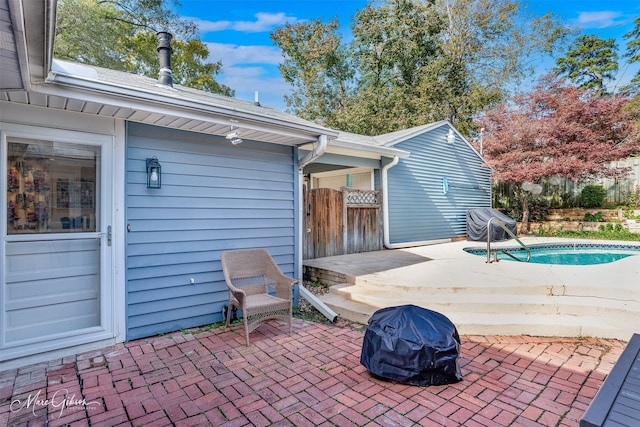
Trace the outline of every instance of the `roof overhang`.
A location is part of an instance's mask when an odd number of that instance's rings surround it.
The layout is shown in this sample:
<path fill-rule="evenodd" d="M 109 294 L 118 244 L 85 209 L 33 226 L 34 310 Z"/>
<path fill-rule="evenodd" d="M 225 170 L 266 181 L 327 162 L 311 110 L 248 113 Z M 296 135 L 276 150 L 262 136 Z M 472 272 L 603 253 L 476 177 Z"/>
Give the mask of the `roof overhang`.
<path fill-rule="evenodd" d="M 50 67 L 53 50 L 53 43 L 55 35 L 55 22 L 56 0 L 40 0 L 36 1 L 12 0 L 0 0 L 0 55 L 2 59 L 0 67 L 0 91 L 29 90 L 32 82 L 44 80 Z"/>
<path fill-rule="evenodd" d="M 369 159 L 380 159 L 384 157 L 391 158 L 397 157 L 401 158 L 405 158 L 409 157 L 410 153 L 406 151 L 392 147 L 376 144 L 373 138 L 359 135 L 347 134 L 340 132 L 337 138 L 331 141 L 330 145 L 326 149 L 327 154 L 362 158 Z M 311 150 L 312 146 L 302 146 L 301 150 Z M 316 161 L 322 163 L 322 157 Z"/>
<path fill-rule="evenodd" d="M 391 147 L 369 144 L 365 144 L 340 140 L 341 139 L 335 139 L 330 146 L 336 154 L 357 155 L 358 152 L 362 156 L 368 156 L 374 158 L 389 157 L 391 158 L 396 157 L 405 158 L 409 157 L 410 153 L 404 150 L 398 149 Z"/>
<path fill-rule="evenodd" d="M 336 138 L 337 132 L 312 124 L 292 122 L 285 119 L 245 111 L 190 99 L 180 99 L 172 89 L 158 87 L 156 91 L 126 88 L 108 83 L 98 82 L 63 74 L 51 73 L 48 83 L 36 88 L 40 94 L 51 99 L 60 98 L 58 102 L 75 111 L 103 115 L 135 122 L 209 134 L 224 136 L 229 132 L 232 126 L 241 130 L 243 139 L 286 145 L 299 145 L 317 141 L 319 135 L 326 135 L 330 138 Z M 63 98 L 74 99 L 72 104 Z"/>

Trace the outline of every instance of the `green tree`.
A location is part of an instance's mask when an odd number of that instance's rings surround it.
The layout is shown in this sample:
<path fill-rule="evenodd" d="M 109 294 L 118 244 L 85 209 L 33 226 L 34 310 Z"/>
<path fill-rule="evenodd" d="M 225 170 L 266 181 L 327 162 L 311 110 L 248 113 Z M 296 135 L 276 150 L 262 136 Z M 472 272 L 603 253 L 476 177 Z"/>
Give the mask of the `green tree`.
<path fill-rule="evenodd" d="M 284 79 L 294 87 L 292 94 L 285 96 L 285 101 L 291 110 L 310 120 L 320 120 L 332 126 L 344 120 L 345 102 L 352 96 L 351 87 L 353 80 L 354 70 L 348 62 L 347 55 L 338 31 L 339 25 L 337 20 L 333 19 L 324 25 L 319 19 L 294 25 L 288 24 L 272 32 L 271 37 L 281 48 L 286 60 L 278 67 Z"/>
<path fill-rule="evenodd" d="M 582 182 L 592 178 L 621 176 L 629 171 L 625 168 L 618 168 L 611 165 L 612 161 L 640 152 L 640 134 L 633 124 L 633 116 L 625 108 L 629 98 L 623 95 L 599 97 L 586 97 L 586 91 L 555 77 L 544 76 L 533 92 L 516 96 L 511 102 L 500 104 L 484 113 L 478 120 L 478 126 L 483 127 L 483 155 L 492 171 L 494 179 L 521 185 L 517 190 L 522 206 L 522 232 L 528 231 L 529 199 L 533 193 L 531 188 L 554 176 L 563 177 Z"/>
<path fill-rule="evenodd" d="M 554 70 L 558 76 L 564 76 L 584 89 L 594 89 L 596 97 L 607 94 L 606 85 L 606 81 L 610 80 L 614 78 L 618 69 L 618 61 L 617 46 L 613 38 L 604 40 L 594 35 L 584 35 L 577 38 L 571 45 L 566 57 L 558 58 L 556 62 L 557 66 Z"/>
<path fill-rule="evenodd" d="M 538 17 L 529 12 L 526 6 L 515 0 L 438 0 L 437 7 L 445 22 L 440 43 L 442 57 L 440 62 L 441 84 L 437 90 L 443 93 L 437 98 L 442 103 L 447 119 L 464 131 L 470 130 L 472 117 L 479 111 L 508 97 L 511 90 L 534 73 L 534 64 L 531 60 L 532 56 L 539 54 L 552 55 L 568 36 L 568 29 L 551 13 Z"/>
<path fill-rule="evenodd" d="M 293 86 L 293 95 L 286 100 L 290 111 L 310 120 L 320 120 L 330 126 L 343 130 L 372 135 L 449 118 L 462 132 L 472 130 L 474 113 L 503 99 L 513 85 L 533 71 L 526 63 L 533 53 L 552 52 L 567 33 L 552 15 L 534 19 L 515 0 L 384 0 L 380 2 L 372 0 L 366 7 L 356 13 L 352 26 L 353 40 L 346 46 L 338 34 L 338 25 L 335 19 L 324 25 L 321 21 L 286 26 L 273 32 L 272 39 L 282 49 L 284 60 L 281 69 L 285 80 Z"/>
<path fill-rule="evenodd" d="M 151 77 L 157 77 L 159 66 L 156 50 L 157 44 L 156 32 L 161 31 L 170 31 L 174 36 L 172 62 L 172 70 L 175 83 L 211 92 L 230 96 L 234 96 L 234 90 L 217 82 L 215 77 L 220 71 L 222 65 L 219 61 L 212 63 L 207 61 L 209 53 L 205 45 L 198 39 L 196 25 L 187 20 L 181 19 L 167 8 L 163 0 L 60 0 L 58 6 L 54 55 L 58 58 L 116 70 L 132 72 Z"/>
<path fill-rule="evenodd" d="M 439 50 L 437 37 L 441 26 L 432 1 L 420 2 L 409 0 L 392 0 L 377 6 L 369 4 L 357 12 L 352 30 L 354 38 L 350 48 L 359 79 L 355 96 L 349 103 L 350 119 L 359 125 L 352 131 L 371 135 L 383 133 L 424 123 L 426 117 L 433 116 L 430 103 L 424 103 L 421 89 L 427 80 L 436 83 L 433 74 L 429 73 Z"/>
<path fill-rule="evenodd" d="M 640 63 L 640 16 L 634 20 L 635 27 L 632 30 L 624 34 L 623 38 L 628 39 L 625 55 L 623 55 L 627 60 L 629 64 L 636 63 Z M 633 78 L 632 78 L 630 86 L 623 88 L 626 90 L 630 90 L 638 92 L 640 88 L 640 69 Z"/>

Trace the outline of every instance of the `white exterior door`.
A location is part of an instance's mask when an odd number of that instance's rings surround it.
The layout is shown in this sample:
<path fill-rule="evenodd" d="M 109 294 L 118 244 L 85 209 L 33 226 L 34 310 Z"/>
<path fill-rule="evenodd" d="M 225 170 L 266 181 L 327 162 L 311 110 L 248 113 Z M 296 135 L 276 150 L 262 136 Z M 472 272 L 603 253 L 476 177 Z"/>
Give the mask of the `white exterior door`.
<path fill-rule="evenodd" d="M 1 169 L 0 198 L 4 207 L 0 215 L 2 225 L 0 251 L 1 273 L 0 312 L 0 362 L 21 357 L 107 339 L 114 337 L 112 259 L 112 189 L 111 183 L 113 136 L 11 124 L 4 124 L 0 129 L 1 142 L 0 149 Z"/>

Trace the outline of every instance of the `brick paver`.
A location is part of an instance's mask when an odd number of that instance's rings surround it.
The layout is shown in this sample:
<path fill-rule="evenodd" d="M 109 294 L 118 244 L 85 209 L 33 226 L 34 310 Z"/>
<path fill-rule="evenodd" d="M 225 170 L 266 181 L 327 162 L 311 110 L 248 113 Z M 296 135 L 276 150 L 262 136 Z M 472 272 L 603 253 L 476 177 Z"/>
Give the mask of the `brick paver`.
<path fill-rule="evenodd" d="M 615 340 L 589 338 L 548 338 L 524 336 L 463 336 L 459 362 L 464 378 L 462 382 L 441 386 L 419 387 L 384 381 L 371 376 L 359 362 L 363 333 L 362 327 L 345 323 L 338 326 L 323 325 L 294 319 L 294 334 L 289 337 L 277 323 L 263 324 L 251 335 L 252 345 L 246 348 L 241 330 L 223 332 L 219 329 L 181 332 L 129 342 L 100 350 L 6 371 L 0 373 L 0 426 L 46 425 L 75 426 L 274 426 L 406 426 L 411 425 L 434 426 L 575 426 L 623 350 L 626 343 Z"/>

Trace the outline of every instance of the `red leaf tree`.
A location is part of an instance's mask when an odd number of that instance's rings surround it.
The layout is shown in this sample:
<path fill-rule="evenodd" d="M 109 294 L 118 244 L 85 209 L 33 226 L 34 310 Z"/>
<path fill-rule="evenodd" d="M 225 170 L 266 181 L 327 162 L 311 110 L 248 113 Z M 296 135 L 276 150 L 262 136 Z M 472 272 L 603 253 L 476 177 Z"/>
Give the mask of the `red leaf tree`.
<path fill-rule="evenodd" d="M 634 125 L 633 114 L 623 108 L 629 99 L 623 96 L 590 97 L 589 93 L 552 76 L 544 76 L 532 92 L 516 96 L 511 103 L 504 103 L 485 113 L 476 123 L 483 129 L 482 137 L 483 155 L 487 163 L 494 171 L 494 179 L 525 185 L 526 191 L 519 186 L 519 198 L 522 204 L 522 233 L 528 232 L 530 185 L 555 176 L 579 181 L 606 176 L 610 177 L 624 175 L 628 170 L 611 166 L 611 162 L 640 152 L 640 132 Z"/>

